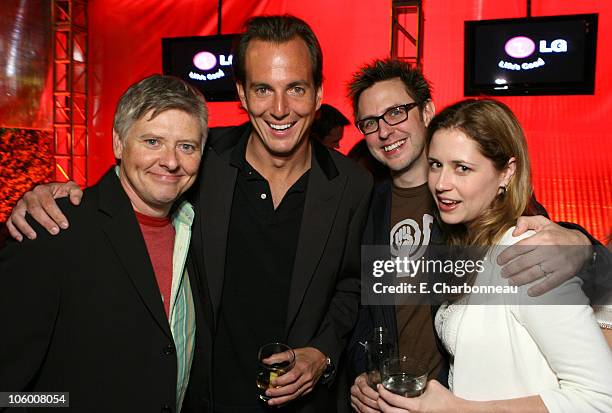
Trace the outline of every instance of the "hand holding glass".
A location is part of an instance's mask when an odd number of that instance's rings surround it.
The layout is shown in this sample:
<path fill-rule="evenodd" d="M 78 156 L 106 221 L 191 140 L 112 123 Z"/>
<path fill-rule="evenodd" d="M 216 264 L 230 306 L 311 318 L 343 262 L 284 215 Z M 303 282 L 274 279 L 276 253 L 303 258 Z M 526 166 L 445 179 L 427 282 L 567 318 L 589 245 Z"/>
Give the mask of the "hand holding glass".
<path fill-rule="evenodd" d="M 281 343 L 268 343 L 260 348 L 258 353 L 259 369 L 256 379 L 256 383 L 259 390 L 259 396 L 261 400 L 267 401 L 271 398 L 265 395 L 267 388 L 274 388 L 272 381 L 291 370 L 295 364 L 295 352 L 288 346 Z"/>
<path fill-rule="evenodd" d="M 382 385 L 388 390 L 396 394 L 406 397 L 416 397 L 422 394 L 425 390 L 428 376 L 428 370 L 426 364 L 420 360 L 405 356 L 389 358 L 383 361 L 381 371 Z"/>

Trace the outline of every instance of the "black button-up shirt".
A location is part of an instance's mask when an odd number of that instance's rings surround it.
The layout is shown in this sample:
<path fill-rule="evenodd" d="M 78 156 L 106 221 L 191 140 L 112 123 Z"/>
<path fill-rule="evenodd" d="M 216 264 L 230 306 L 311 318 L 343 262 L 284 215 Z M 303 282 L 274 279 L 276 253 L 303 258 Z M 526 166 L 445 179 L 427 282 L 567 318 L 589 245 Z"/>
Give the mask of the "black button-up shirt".
<path fill-rule="evenodd" d="M 227 247 L 224 282 L 220 310 L 220 314 L 213 355 L 213 385 L 216 410 L 232 412 L 265 411 L 264 403 L 259 401 L 255 380 L 257 369 L 257 352 L 260 346 L 272 342 L 286 342 L 285 329 L 287 308 L 294 262 L 309 178 L 309 171 L 305 172 L 287 192 L 278 207 L 274 210 L 272 195 L 267 181 L 245 159 L 248 135 L 234 148 L 229 161 L 238 171 L 232 204 Z"/>

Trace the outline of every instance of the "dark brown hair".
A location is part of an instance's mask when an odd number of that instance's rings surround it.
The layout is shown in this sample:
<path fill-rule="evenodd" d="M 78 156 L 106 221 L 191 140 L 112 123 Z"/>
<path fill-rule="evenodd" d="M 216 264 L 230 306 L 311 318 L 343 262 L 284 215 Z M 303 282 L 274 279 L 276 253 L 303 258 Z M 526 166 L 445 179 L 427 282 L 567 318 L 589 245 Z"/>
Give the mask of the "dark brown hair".
<path fill-rule="evenodd" d="M 352 102 L 353 110 L 355 119 L 358 119 L 358 104 L 361 93 L 378 82 L 399 78 L 404 84 L 406 91 L 413 100 L 419 104 L 419 109 L 421 113 L 427 101 L 431 100 L 431 86 L 419 70 L 400 60 L 388 58 L 383 60 L 377 59 L 362 67 L 358 71 L 354 73 L 348 87 L 349 90 L 348 95 Z"/>
<path fill-rule="evenodd" d="M 284 43 L 294 39 L 298 38 L 304 41 L 309 51 L 313 79 L 315 88 L 321 87 L 323 79 L 323 60 L 321 48 L 317 38 L 308 24 L 299 18 L 289 15 L 273 15 L 269 16 L 257 16 L 252 18 L 247 21 L 245 31 L 240 38 L 235 51 L 233 69 L 235 78 L 238 83 L 245 85 L 246 77 L 245 61 L 247 48 L 251 40 L 258 40 L 277 43 Z"/>

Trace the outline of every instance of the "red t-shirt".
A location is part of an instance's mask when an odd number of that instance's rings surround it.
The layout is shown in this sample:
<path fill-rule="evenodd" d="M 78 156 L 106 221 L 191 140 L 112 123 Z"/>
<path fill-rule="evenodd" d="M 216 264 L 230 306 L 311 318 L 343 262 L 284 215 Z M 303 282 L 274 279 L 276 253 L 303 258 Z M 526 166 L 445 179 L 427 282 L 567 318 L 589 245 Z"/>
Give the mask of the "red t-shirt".
<path fill-rule="evenodd" d="M 163 300 L 164 308 L 168 318 L 172 286 L 172 281 L 173 253 L 175 236 L 175 232 L 169 217 L 159 218 L 147 216 L 135 211 L 136 216 L 144 238 L 148 253 L 152 263 L 158 286 Z"/>

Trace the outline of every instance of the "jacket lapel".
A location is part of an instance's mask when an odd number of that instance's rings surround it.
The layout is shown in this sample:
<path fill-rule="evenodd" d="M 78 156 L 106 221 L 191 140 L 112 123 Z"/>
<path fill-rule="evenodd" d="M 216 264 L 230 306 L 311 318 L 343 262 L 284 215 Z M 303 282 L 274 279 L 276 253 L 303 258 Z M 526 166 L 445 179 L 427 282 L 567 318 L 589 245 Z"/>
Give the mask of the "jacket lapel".
<path fill-rule="evenodd" d="M 336 174 L 332 179 L 324 172 L 313 156 L 303 215 L 300 229 L 289 295 L 286 329 L 287 335 L 298 313 L 306 291 L 323 254 L 346 184 L 346 176 Z M 322 155 L 328 162 L 333 162 L 327 152 Z M 321 151 L 326 149 L 319 148 L 314 144 L 315 150 Z"/>
<path fill-rule="evenodd" d="M 100 203 L 99 208 L 103 230 L 106 234 L 109 242 L 125 269 L 142 301 L 152 316 L 168 337 L 173 338 L 171 333 L 148 252 L 129 199 L 123 190 L 112 168 L 103 178 L 100 183 Z"/>
<path fill-rule="evenodd" d="M 373 198 L 371 207 L 373 211 L 373 217 L 375 221 L 375 228 L 385 228 L 387 231 L 376 231 L 375 236 L 374 245 L 389 245 L 390 240 L 389 238 L 391 227 L 391 212 L 392 190 L 392 180 L 386 180 L 376 189 L 375 195 Z"/>
<path fill-rule="evenodd" d="M 212 303 L 213 317 L 216 324 L 223 288 L 225 269 L 226 250 L 232 204 L 237 173 L 237 169 L 231 166 L 225 158 L 230 153 L 218 154 L 211 147 L 206 156 L 206 163 L 202 173 L 202 196 L 200 200 L 201 222 L 200 227 L 203 250 L 206 279 Z"/>
<path fill-rule="evenodd" d="M 377 249 L 384 249 L 384 255 L 383 259 L 388 259 L 390 241 L 391 219 L 392 184 L 391 180 L 386 180 L 377 184 L 374 189 L 369 211 L 369 218 L 364 237 L 362 244 L 362 248 L 367 247 L 373 247 Z M 385 320 L 385 325 L 390 326 L 395 325 L 395 309 L 391 305 L 392 313 L 383 309 L 382 314 Z M 384 305 L 383 295 L 374 295 L 368 294 L 368 301 L 372 304 Z M 364 288 L 370 289 L 371 285 L 362 288 L 362 293 Z M 366 260 L 362 260 L 362 265 L 366 265 Z M 368 256 L 362 253 L 362 257 Z M 362 270 L 368 272 L 367 268 Z"/>

